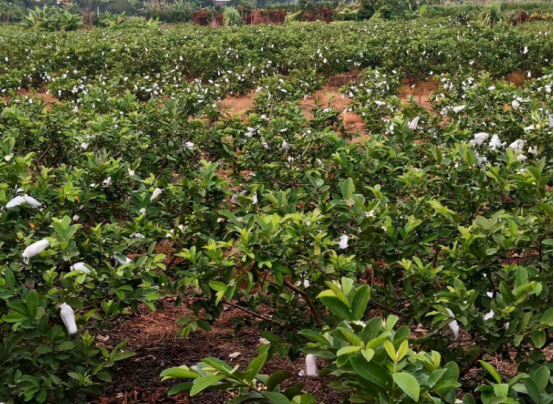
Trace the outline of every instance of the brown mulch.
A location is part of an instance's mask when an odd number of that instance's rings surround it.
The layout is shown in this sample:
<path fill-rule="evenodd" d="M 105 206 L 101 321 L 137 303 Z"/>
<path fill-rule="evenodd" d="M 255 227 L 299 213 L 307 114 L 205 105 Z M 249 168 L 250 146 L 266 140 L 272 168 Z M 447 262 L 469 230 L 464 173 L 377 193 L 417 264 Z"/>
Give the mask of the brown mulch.
<path fill-rule="evenodd" d="M 231 307 L 213 324 L 211 332 L 198 331 L 189 335 L 186 340 L 176 335 L 180 327 L 176 322 L 179 317 L 194 316 L 188 305 L 193 300 L 187 300 L 178 307 L 174 306 L 175 298 L 167 298 L 163 300 L 165 308 L 152 313 L 146 306 L 141 306 L 135 314 L 114 323 L 112 330 L 99 333 L 96 337 L 97 346 L 110 349 L 126 339 L 128 343 L 124 349 L 134 351 L 137 355 L 122 362 L 117 362 L 112 370 L 113 383 L 106 385 L 103 396 L 93 398 L 89 401 L 93 404 L 175 403 L 182 404 L 215 404 L 224 403 L 230 399 L 226 392 L 205 392 L 191 398 L 185 393 L 169 397 L 167 393 L 170 388 L 185 380 L 177 380 L 161 381 L 160 373 L 167 368 L 184 365 L 191 366 L 196 364 L 203 358 L 212 356 L 225 361 L 233 366 L 239 365 L 242 370 L 257 355 L 256 350 L 260 345 L 261 332 L 250 318 L 235 336 L 233 319 L 244 318 L 244 312 Z M 326 387 L 333 379 L 332 375 L 322 379 L 302 377 L 297 375 L 304 366 L 304 357 L 292 362 L 287 358 L 281 358 L 276 354 L 264 367 L 263 372 L 269 374 L 279 370 L 288 370 L 294 375 L 283 384 L 284 388 L 297 383 L 305 384 L 304 391 L 314 395 L 317 403 L 332 404 L 340 404 L 340 394 Z M 512 377 L 518 373 L 515 352 L 511 352 L 510 359 L 485 355 L 483 359 L 491 363 L 505 376 Z M 451 343 L 450 348 L 461 347 L 469 347 L 472 343 L 470 334 L 462 328 L 459 339 Z M 486 374 L 478 364 L 463 377 L 464 381 L 479 379 Z M 419 338 L 430 331 L 417 326 L 412 329 L 412 338 Z M 546 357 L 552 359 L 552 346 L 544 350 Z M 230 359 L 229 354 L 240 352 L 238 357 Z M 324 360 L 318 359 L 320 369 L 325 366 Z"/>
<path fill-rule="evenodd" d="M 210 404 L 225 403 L 230 397 L 224 392 L 205 392 L 191 398 L 186 393 L 168 397 L 167 393 L 171 387 L 185 381 L 177 380 L 161 381 L 160 374 L 165 369 L 182 365 L 193 366 L 205 357 L 217 357 L 233 366 L 238 364 L 243 370 L 256 355 L 256 349 L 260 344 L 261 331 L 257 327 L 257 322 L 252 322 L 240 329 L 237 335 L 233 335 L 234 326 L 233 319 L 245 316 L 239 309 L 229 308 L 214 324 L 210 333 L 198 331 L 189 335 L 186 339 L 176 336 L 180 326 L 174 323 L 178 318 L 194 315 L 187 307 L 187 302 L 176 308 L 172 298 L 164 299 L 165 309 L 152 313 L 146 306 L 141 306 L 137 313 L 115 324 L 112 330 L 97 335 L 97 345 L 110 348 L 127 339 L 129 344 L 124 349 L 134 351 L 136 356 L 116 363 L 112 370 L 113 382 L 106 386 L 103 395 L 89 401 L 94 404 L 130 403 L 179 403 Z M 297 375 L 304 365 L 304 357 L 299 358 L 294 364 L 287 358 L 283 359 L 276 354 L 264 367 L 263 372 L 268 374 L 280 370 L 288 370 L 294 375 L 284 383 L 284 387 L 299 383 L 305 383 L 304 391 L 311 393 L 316 397 L 317 402 L 328 404 L 340 404 L 339 394 L 325 387 L 334 378 L 330 376 L 323 379 L 301 377 Z M 239 356 L 233 359 L 228 356 L 235 352 L 240 352 Z M 324 368 L 324 362 L 319 362 L 320 368 Z"/>

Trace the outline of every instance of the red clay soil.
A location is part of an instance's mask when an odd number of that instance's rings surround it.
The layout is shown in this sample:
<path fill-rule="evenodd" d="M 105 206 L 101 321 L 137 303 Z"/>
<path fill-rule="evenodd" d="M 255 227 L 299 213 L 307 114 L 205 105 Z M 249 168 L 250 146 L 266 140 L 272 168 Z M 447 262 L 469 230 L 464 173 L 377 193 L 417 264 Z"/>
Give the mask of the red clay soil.
<path fill-rule="evenodd" d="M 358 79 L 357 72 L 352 73 L 336 75 L 329 78 L 323 89 L 317 91 L 312 95 L 304 99 L 300 103 L 300 107 L 304 110 L 305 114 L 308 119 L 312 118 L 311 110 L 317 105 L 319 107 L 326 107 L 330 106 L 340 111 L 344 111 L 350 105 L 350 99 L 346 97 L 343 98 L 339 90 L 341 87 L 350 82 Z"/>
<path fill-rule="evenodd" d="M 411 84 L 407 81 L 403 81 L 401 86 L 398 91 L 398 97 L 403 104 L 409 103 L 412 98 L 421 107 L 431 112 L 434 111 L 430 102 L 433 96 L 433 93 L 438 90 L 438 82 L 434 80 L 429 81 L 419 81 L 414 84 Z"/>
<path fill-rule="evenodd" d="M 187 302 L 175 309 L 172 298 L 164 300 L 165 309 L 153 313 L 145 306 L 139 308 L 137 313 L 113 325 L 113 329 L 97 335 L 97 345 L 111 348 L 122 341 L 129 340 L 125 349 L 134 351 L 136 356 L 116 364 L 112 371 L 113 383 L 106 385 L 103 396 L 90 400 L 92 404 L 125 403 L 177 403 L 216 404 L 226 402 L 230 397 L 224 392 L 206 392 L 191 398 L 185 393 L 170 397 L 166 395 L 171 387 L 184 381 L 174 380 L 162 382 L 159 375 L 165 369 L 182 365 L 193 366 L 203 358 L 211 356 L 219 358 L 234 366 L 238 364 L 243 370 L 256 355 L 255 349 L 260 345 L 260 333 L 255 322 L 250 322 L 239 331 L 238 335 L 233 335 L 234 326 L 233 319 L 244 316 L 244 312 L 230 307 L 214 324 L 210 333 L 199 331 L 191 334 L 185 339 L 176 336 L 179 326 L 174 322 L 180 317 L 194 315 L 187 307 Z M 263 372 L 270 373 L 279 370 L 289 370 L 293 375 L 283 386 L 299 383 L 305 383 L 304 391 L 314 394 L 317 401 L 332 404 L 340 403 L 338 393 L 325 387 L 334 378 L 331 376 L 321 379 L 301 377 L 297 373 L 303 368 L 304 358 L 300 358 L 294 363 L 277 355 L 265 365 Z M 241 352 L 236 359 L 229 358 L 230 353 Z M 319 362 L 320 368 L 324 366 L 323 362 Z"/>
<path fill-rule="evenodd" d="M 346 97 L 343 98 L 342 94 L 335 88 L 329 85 L 325 85 L 323 89 L 317 91 L 312 95 L 300 101 L 300 106 L 303 110 L 307 119 L 313 119 L 313 116 L 311 112 L 316 106 L 321 108 L 330 107 L 342 112 L 350 105 L 350 99 Z"/>
<path fill-rule="evenodd" d="M 42 100 L 48 110 L 50 110 L 53 104 L 61 103 L 56 97 L 51 94 L 48 94 L 44 92 L 39 92 L 28 90 L 20 90 L 15 92 L 16 95 L 23 96 L 33 99 L 37 99 Z M 4 101 L 8 101 L 10 97 L 6 95 L 2 97 Z"/>
<path fill-rule="evenodd" d="M 246 117 L 246 112 L 255 105 L 253 99 L 257 94 L 253 91 L 248 94 L 243 96 L 231 96 L 224 98 L 220 104 L 220 110 L 227 113 L 232 116 L 239 114 L 242 118 Z"/>
<path fill-rule="evenodd" d="M 365 141 L 368 137 L 363 120 L 359 115 L 353 112 L 343 112 L 341 115 L 343 119 L 343 123 L 348 133 L 356 134 L 351 140 L 352 143 L 360 143 Z"/>
<path fill-rule="evenodd" d="M 347 97 L 343 97 L 339 90 L 344 85 L 357 79 L 357 72 L 346 74 L 342 74 L 331 77 L 323 88 L 312 95 L 300 101 L 300 106 L 304 111 L 306 119 L 313 119 L 312 110 L 317 106 L 322 108 L 331 107 L 341 112 L 340 117 L 343 121 L 346 131 L 353 134 L 359 133 L 360 137 L 354 138 L 359 140 L 363 139 L 366 135 L 364 124 L 360 116 L 348 110 L 351 100 Z M 242 119 L 246 118 L 246 112 L 254 106 L 253 99 L 256 95 L 255 91 L 243 96 L 230 96 L 225 98 L 220 104 L 220 110 L 227 113 L 232 116 L 239 114 Z"/>
<path fill-rule="evenodd" d="M 358 133 L 360 136 L 353 139 L 354 142 L 359 141 L 367 136 L 364 124 L 360 116 L 349 110 L 351 99 L 342 95 L 339 91 L 341 87 L 350 82 L 358 80 L 358 76 L 356 72 L 351 72 L 353 73 L 336 75 L 331 77 L 323 88 L 312 95 L 300 101 L 300 107 L 302 108 L 307 119 L 314 118 L 311 112 L 316 105 L 321 108 L 331 107 L 341 112 L 340 117 L 343 121 L 344 126 L 347 132 L 354 134 Z"/>
<path fill-rule="evenodd" d="M 527 74 L 522 71 L 518 70 L 509 74 L 505 77 L 506 82 L 514 84 L 515 88 L 521 88 L 528 79 Z"/>

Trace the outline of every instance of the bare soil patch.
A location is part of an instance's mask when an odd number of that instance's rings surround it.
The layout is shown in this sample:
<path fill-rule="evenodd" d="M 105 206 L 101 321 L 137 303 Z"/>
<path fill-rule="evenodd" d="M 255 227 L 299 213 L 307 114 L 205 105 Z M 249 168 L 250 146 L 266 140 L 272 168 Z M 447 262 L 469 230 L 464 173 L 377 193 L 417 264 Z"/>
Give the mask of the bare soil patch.
<path fill-rule="evenodd" d="M 418 81 L 414 84 L 411 84 L 405 79 L 398 91 L 398 97 L 402 103 L 409 103 L 412 98 L 421 107 L 429 111 L 433 111 L 431 101 L 434 92 L 438 90 L 438 82 L 434 81 Z"/>
<path fill-rule="evenodd" d="M 61 101 L 51 94 L 44 92 L 38 92 L 31 90 L 20 90 L 15 92 L 15 94 L 26 97 L 30 99 L 40 99 L 45 105 L 48 110 L 51 110 L 52 105 L 60 103 Z M 9 101 L 10 97 L 6 95 L 2 97 L 4 101 Z"/>
<path fill-rule="evenodd" d="M 362 139 L 367 135 L 363 121 L 360 116 L 350 110 L 351 99 L 340 93 L 340 88 L 349 82 L 358 80 L 358 75 L 355 71 L 347 74 L 343 74 L 332 76 L 321 90 L 317 91 L 312 95 L 300 101 L 300 106 L 304 112 L 306 119 L 313 119 L 312 110 L 316 107 L 322 108 L 331 107 L 341 112 L 340 117 L 343 121 L 344 126 L 347 132 L 353 134 L 358 133 L 360 136 L 355 139 Z"/>
<path fill-rule="evenodd" d="M 527 74 L 520 70 L 508 74 L 505 78 L 506 82 L 514 84 L 515 88 L 521 88 L 528 79 Z"/>
<path fill-rule="evenodd" d="M 252 91 L 249 94 L 241 96 L 229 96 L 222 100 L 220 104 L 220 110 L 227 113 L 232 116 L 239 114 L 243 118 L 246 116 L 246 112 L 254 106 L 254 97 L 256 96 L 256 92 Z"/>
<path fill-rule="evenodd" d="M 321 107 L 332 107 L 340 111 L 342 111 L 348 107 L 350 103 L 350 99 L 342 95 L 339 91 L 341 87 L 350 82 L 359 80 L 356 72 L 351 73 L 336 75 L 329 78 L 323 89 L 317 91 L 312 95 L 306 98 L 300 102 L 300 106 L 304 109 L 307 117 L 311 120 L 311 110 L 316 106 Z"/>

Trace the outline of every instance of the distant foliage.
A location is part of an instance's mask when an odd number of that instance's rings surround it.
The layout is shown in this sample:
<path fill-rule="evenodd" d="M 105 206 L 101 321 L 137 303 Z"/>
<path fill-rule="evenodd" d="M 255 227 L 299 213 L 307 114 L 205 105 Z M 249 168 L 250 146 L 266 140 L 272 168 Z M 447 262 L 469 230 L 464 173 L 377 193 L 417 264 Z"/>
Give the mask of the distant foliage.
<path fill-rule="evenodd" d="M 68 11 L 60 12 L 57 9 L 45 7 L 41 9 L 30 10 L 27 16 L 22 20 L 21 25 L 27 29 L 51 31 L 74 31 L 84 26 L 81 16 L 73 14 Z"/>
<path fill-rule="evenodd" d="M 223 24 L 225 27 L 242 25 L 242 18 L 239 12 L 239 11 L 234 8 L 230 7 L 226 7 L 223 13 Z"/>
<path fill-rule="evenodd" d="M 491 28 L 503 19 L 503 15 L 500 2 L 491 2 L 486 5 L 482 13 L 482 21 L 486 24 Z"/>

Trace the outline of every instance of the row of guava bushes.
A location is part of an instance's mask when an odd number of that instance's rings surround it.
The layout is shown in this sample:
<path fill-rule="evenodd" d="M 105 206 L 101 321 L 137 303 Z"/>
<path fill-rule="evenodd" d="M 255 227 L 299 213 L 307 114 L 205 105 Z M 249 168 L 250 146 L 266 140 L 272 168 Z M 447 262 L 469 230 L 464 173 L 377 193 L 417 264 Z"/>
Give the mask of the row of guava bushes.
<path fill-rule="evenodd" d="M 148 103 L 131 94 L 114 94 L 94 82 L 77 105 L 67 101 L 45 107 L 38 99 L 10 96 L 0 115 L 0 232 L 3 236 L 0 245 L 0 399 L 6 401 L 62 402 L 85 401 L 87 392 L 100 392 L 114 363 L 133 355 L 120 344 L 112 352 L 95 347 L 94 334 L 142 305 L 161 310 L 164 296 L 178 296 L 176 304 L 188 303 L 197 316 L 182 320 L 181 336 L 208 331 L 229 302 L 255 313 L 270 311 L 259 323 L 267 343 L 246 370 L 235 369 L 215 358 L 164 372 L 163 376 L 190 379 L 172 389 L 197 394 L 206 389 L 228 389 L 238 401 L 311 403 L 315 400 L 300 387 L 280 388 L 288 372 L 263 376 L 263 364 L 275 354 L 297 360 L 301 352 L 309 355 L 306 373 L 314 376 L 313 356 L 328 360 L 320 375 L 333 374 L 337 380 L 330 385 L 357 402 L 455 402 L 457 391 L 467 393 L 463 401 L 548 403 L 551 398 L 551 368 L 543 352 L 552 334 L 552 74 L 532 75 L 521 89 L 470 69 L 437 78 L 440 86 L 432 100 L 432 112 L 411 103 L 402 105 L 395 94 L 401 71 L 367 69 L 359 80 L 342 88 L 370 137 L 363 143 L 351 143 L 336 109 L 315 106 L 308 121 L 298 103 L 322 83 L 316 75 L 277 76 L 263 80 L 247 123 L 219 112 L 211 86 L 196 82 L 197 94 L 185 91 L 163 101 L 157 93 Z M 519 376 L 509 380 L 486 361 L 489 355 L 511 360 L 510 353 L 517 353 Z M 468 379 L 464 376 L 481 363 L 488 375 Z M 169 257 L 158 251 L 169 244 L 174 252 Z M 415 338 L 410 331 L 417 326 L 424 336 Z"/>
<path fill-rule="evenodd" d="M 332 25 L 270 26 L 231 28 L 224 30 L 187 26 L 169 30 L 151 29 L 99 30 L 56 33 L 30 32 L 23 33 L 8 28 L 0 46 L 3 57 L 0 90 L 4 95 L 26 88 L 47 91 L 56 98 L 78 101 L 95 89 L 112 96 L 129 92 L 143 100 L 181 95 L 204 98 L 207 92 L 217 98 L 230 94 L 246 93 L 260 86 L 262 80 L 276 74 L 295 75 L 301 80 L 312 76 L 324 77 L 370 67 L 397 71 L 409 79 L 426 78 L 443 73 L 456 73 L 461 67 L 488 71 L 496 78 L 520 70 L 535 76 L 541 74 L 543 67 L 552 61 L 552 25 L 540 22 L 509 27 L 504 25 L 491 29 L 479 25 L 471 26 L 460 25 L 447 19 L 367 23 L 346 22 Z"/>

